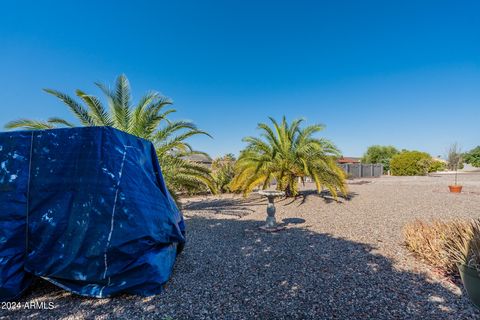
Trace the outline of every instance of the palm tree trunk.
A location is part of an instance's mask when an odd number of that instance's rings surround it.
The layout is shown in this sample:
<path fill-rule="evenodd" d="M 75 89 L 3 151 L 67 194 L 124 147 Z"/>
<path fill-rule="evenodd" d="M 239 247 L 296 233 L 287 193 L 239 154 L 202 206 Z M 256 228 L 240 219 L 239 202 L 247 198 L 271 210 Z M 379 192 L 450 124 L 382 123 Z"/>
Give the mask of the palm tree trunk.
<path fill-rule="evenodd" d="M 293 177 L 289 177 L 287 184 L 285 188 L 285 193 L 286 197 L 295 197 L 298 193 L 298 177 L 292 176 Z"/>
<path fill-rule="evenodd" d="M 286 188 L 285 189 L 285 193 L 286 197 L 292 197 L 293 195 L 293 191 L 290 184 L 287 184 Z"/>

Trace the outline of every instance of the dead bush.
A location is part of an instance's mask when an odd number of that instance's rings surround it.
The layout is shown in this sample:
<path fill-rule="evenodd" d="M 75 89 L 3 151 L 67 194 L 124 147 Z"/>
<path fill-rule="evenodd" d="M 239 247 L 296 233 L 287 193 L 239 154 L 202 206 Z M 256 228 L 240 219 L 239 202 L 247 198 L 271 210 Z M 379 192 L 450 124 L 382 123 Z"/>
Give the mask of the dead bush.
<path fill-rule="evenodd" d="M 456 265 L 458 260 L 455 256 L 455 252 L 449 249 L 456 243 L 462 243 L 471 239 L 472 230 L 472 225 L 470 222 L 457 220 L 449 221 L 435 220 L 431 222 L 426 222 L 419 220 L 406 225 L 403 230 L 406 247 L 418 257 L 428 264 L 432 266 L 447 275 L 452 275 L 459 274 Z"/>

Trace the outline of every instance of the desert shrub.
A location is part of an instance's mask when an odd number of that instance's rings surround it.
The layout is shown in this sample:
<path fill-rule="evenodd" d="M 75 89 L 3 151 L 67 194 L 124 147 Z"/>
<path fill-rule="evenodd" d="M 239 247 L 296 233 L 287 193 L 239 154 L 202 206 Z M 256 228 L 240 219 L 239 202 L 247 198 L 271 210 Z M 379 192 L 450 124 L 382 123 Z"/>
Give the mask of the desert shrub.
<path fill-rule="evenodd" d="M 453 275 L 458 273 L 456 265 L 455 251 L 451 250 L 454 243 L 458 243 L 470 238 L 471 230 L 471 223 L 464 221 L 444 221 L 438 220 L 428 223 L 418 220 L 415 221 L 405 226 L 403 231 L 405 244 L 408 250 L 412 252 L 423 261 L 439 270 L 445 274 L 449 275 Z"/>
<path fill-rule="evenodd" d="M 474 220 L 470 225 L 470 227 L 465 230 L 466 232 L 462 229 L 459 231 L 466 236 L 458 237 L 447 243 L 447 247 L 446 250 L 453 259 L 455 263 L 467 266 L 476 270 L 480 272 L 480 220 Z"/>
<path fill-rule="evenodd" d="M 391 174 L 397 176 L 407 176 L 424 175 L 428 173 L 432 162 L 433 161 L 430 155 L 427 153 L 416 151 L 405 151 L 392 157 L 390 162 L 390 166 Z"/>
<path fill-rule="evenodd" d="M 428 172 L 433 172 L 444 171 L 446 168 L 446 163 L 437 160 L 433 160 L 430 165 Z"/>
<path fill-rule="evenodd" d="M 212 175 L 217 191 L 221 193 L 226 193 L 231 191 L 229 185 L 233 178 L 235 174 L 235 164 L 236 160 L 234 154 L 228 154 L 222 157 L 216 159 L 212 163 L 212 168 L 211 166 Z"/>

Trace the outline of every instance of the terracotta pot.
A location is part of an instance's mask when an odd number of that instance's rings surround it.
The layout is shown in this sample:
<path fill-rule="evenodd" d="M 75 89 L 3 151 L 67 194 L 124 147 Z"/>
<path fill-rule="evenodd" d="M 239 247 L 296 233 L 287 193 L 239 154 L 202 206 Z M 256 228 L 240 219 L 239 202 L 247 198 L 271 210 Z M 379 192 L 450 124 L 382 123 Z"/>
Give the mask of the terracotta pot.
<path fill-rule="evenodd" d="M 475 306 L 480 309 L 480 279 L 478 271 L 464 265 L 458 265 L 459 272 L 464 286 L 467 293 L 470 299 Z"/>
<path fill-rule="evenodd" d="M 450 185 L 449 188 L 450 192 L 455 193 L 461 193 L 462 189 L 462 186 L 460 185 Z"/>

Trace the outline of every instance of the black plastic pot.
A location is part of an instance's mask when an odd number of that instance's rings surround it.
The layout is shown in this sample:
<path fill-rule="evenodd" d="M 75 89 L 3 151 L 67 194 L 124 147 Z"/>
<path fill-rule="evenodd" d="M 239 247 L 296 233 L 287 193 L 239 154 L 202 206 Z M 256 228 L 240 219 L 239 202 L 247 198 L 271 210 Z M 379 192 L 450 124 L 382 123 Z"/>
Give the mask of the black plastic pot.
<path fill-rule="evenodd" d="M 478 271 L 464 265 L 458 265 L 459 272 L 465 289 L 470 299 L 475 306 L 480 310 L 480 276 Z"/>

